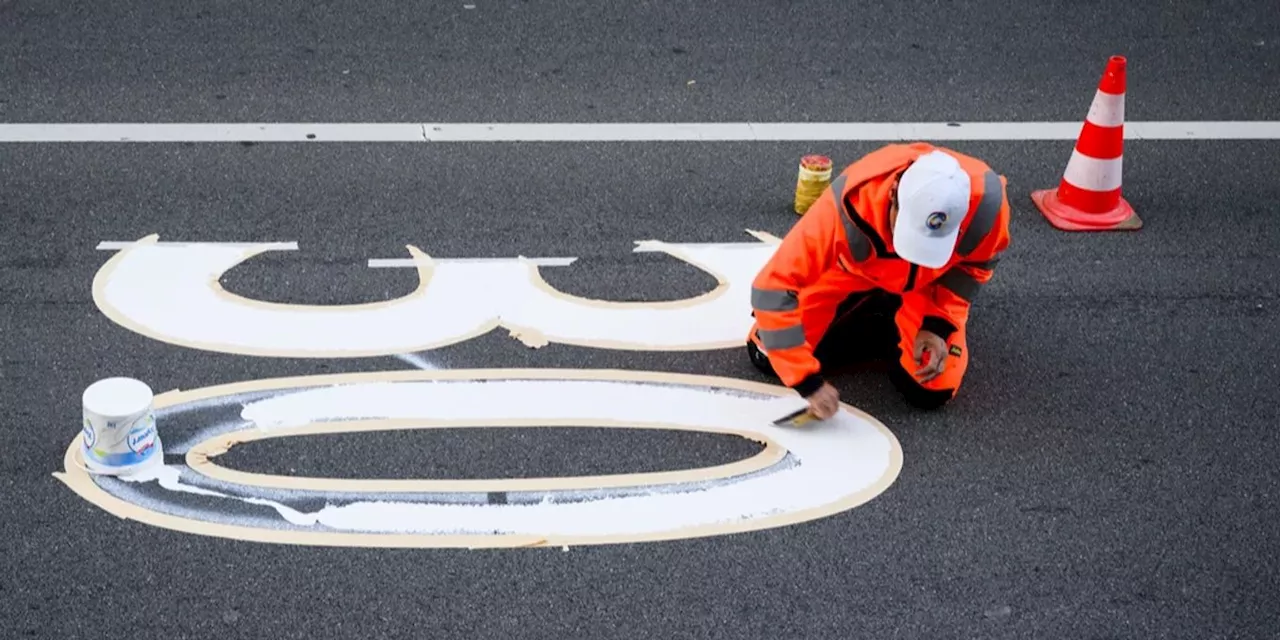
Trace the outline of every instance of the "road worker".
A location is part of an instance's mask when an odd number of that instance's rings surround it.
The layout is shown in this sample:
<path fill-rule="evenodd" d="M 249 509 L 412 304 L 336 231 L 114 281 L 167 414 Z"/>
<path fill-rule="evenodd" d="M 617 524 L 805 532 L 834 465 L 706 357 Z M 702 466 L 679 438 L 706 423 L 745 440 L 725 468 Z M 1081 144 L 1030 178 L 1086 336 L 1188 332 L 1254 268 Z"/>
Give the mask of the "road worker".
<path fill-rule="evenodd" d="M 970 358 L 965 330 L 974 296 L 991 278 L 999 255 L 1008 247 L 1010 210 L 1003 178 L 981 161 L 948 149 L 920 143 L 886 145 L 848 166 L 794 225 L 752 284 L 753 324 L 746 345 L 751 362 L 808 400 L 811 413 L 823 420 L 838 411 L 840 398 L 827 376 L 850 363 L 871 360 L 888 361 L 891 380 L 910 405 L 932 409 L 945 405 L 956 395 Z"/>

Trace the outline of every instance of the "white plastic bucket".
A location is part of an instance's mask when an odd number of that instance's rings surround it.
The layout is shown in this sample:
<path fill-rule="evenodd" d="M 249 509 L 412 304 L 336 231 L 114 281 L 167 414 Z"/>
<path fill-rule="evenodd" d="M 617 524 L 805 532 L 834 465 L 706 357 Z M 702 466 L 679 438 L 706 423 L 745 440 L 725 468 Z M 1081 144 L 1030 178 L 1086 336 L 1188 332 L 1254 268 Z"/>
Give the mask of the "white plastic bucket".
<path fill-rule="evenodd" d="M 145 383 L 131 378 L 114 377 L 97 381 L 84 391 L 82 399 L 83 420 L 82 449 L 86 465 L 92 472 L 110 475 L 124 475 L 163 463 L 163 453 L 153 411 L 153 392 Z"/>

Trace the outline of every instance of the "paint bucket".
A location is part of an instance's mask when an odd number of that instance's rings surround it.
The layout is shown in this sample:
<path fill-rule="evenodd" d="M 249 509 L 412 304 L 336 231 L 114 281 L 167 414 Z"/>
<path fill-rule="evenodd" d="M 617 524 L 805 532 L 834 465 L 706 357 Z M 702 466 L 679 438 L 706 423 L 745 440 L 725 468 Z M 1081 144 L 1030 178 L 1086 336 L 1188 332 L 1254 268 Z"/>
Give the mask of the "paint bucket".
<path fill-rule="evenodd" d="M 801 160 L 797 180 L 794 203 L 794 212 L 802 216 L 830 184 L 832 172 L 832 160 L 828 157 L 821 155 L 806 155 Z"/>
<path fill-rule="evenodd" d="M 84 391 L 82 399 L 83 424 L 82 439 L 82 452 L 86 465 L 92 472 L 109 475 L 125 475 L 163 463 L 163 453 L 154 415 L 152 390 L 143 382 L 130 378 L 114 377 L 100 380 L 91 385 Z"/>

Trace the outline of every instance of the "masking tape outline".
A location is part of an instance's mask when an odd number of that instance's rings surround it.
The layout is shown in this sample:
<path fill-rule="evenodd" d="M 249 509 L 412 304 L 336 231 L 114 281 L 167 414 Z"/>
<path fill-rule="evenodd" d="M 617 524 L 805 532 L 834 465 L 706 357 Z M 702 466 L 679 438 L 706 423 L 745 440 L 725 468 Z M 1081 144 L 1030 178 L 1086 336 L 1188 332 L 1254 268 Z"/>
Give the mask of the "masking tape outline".
<path fill-rule="evenodd" d="M 520 534 L 471 535 L 436 535 L 387 533 L 367 534 L 336 531 L 308 531 L 269 529 L 188 519 L 155 512 L 117 498 L 99 487 L 83 468 L 78 437 L 72 440 L 64 456 L 64 471 L 53 474 L 82 498 L 116 516 L 167 529 L 207 536 L 258 542 L 320 546 L 417 548 L 494 548 L 612 544 L 688 539 L 755 531 L 802 523 L 850 510 L 879 496 L 894 483 L 902 467 L 902 449 L 897 439 L 883 423 L 858 408 L 842 404 L 842 409 L 870 425 L 888 444 L 888 459 L 877 480 L 835 501 L 820 506 L 741 521 L 704 524 L 660 531 L 589 535 L 544 536 Z M 347 381 L 531 379 L 540 380 L 592 380 L 645 382 L 759 393 L 766 396 L 786 397 L 790 390 L 773 385 L 718 376 L 601 369 L 480 369 L 472 370 L 404 371 L 290 377 L 243 381 L 184 391 L 175 390 L 155 396 L 157 409 L 219 396 L 276 389 L 332 386 Z"/>
<path fill-rule="evenodd" d="M 748 431 L 682 426 L 677 430 L 735 435 L 765 445 L 760 451 L 747 458 L 719 465 L 667 471 L 553 477 L 456 480 L 396 479 L 354 479 L 248 472 L 219 465 L 212 460 L 239 445 L 276 438 L 405 429 L 504 428 L 532 428 L 553 426 L 543 419 L 511 420 L 458 420 L 381 419 L 316 423 L 301 427 L 266 430 L 254 428 L 227 432 L 202 440 L 188 448 L 186 455 L 187 466 L 203 476 L 233 484 L 251 484 L 257 487 L 341 492 L 418 493 L 444 492 L 465 493 L 545 491 L 647 486 L 726 478 L 762 470 L 781 461 L 787 451 L 774 440 Z M 631 421 L 590 420 L 571 419 L 555 421 L 554 427 L 617 428 L 623 429 L 672 430 L 669 425 Z"/>
<path fill-rule="evenodd" d="M 96 271 L 92 287 L 94 303 L 104 315 L 117 324 L 133 332 L 164 343 L 205 351 L 257 357 L 329 358 L 355 358 L 389 356 L 407 352 L 429 351 L 465 342 L 503 328 L 514 338 L 534 348 L 553 343 L 570 346 L 630 351 L 678 352 L 728 349 L 743 345 L 745 338 L 680 344 L 657 344 L 610 339 L 576 339 L 569 336 L 549 336 L 541 329 L 503 318 L 501 311 L 467 331 L 449 337 L 389 348 L 339 349 L 300 349 L 261 347 L 186 338 L 155 330 L 133 319 L 128 313 L 111 303 L 105 291 L 120 265 L 138 248 L 159 244 L 159 234 L 152 234 L 124 245 Z M 346 305 L 308 305 L 258 300 L 229 292 L 220 284 L 220 279 L 233 268 L 262 253 L 279 250 L 282 243 L 239 243 L 241 257 L 233 264 L 203 283 L 215 296 L 235 306 L 298 313 L 330 313 L 336 311 L 373 310 L 412 303 L 425 296 L 435 271 L 435 260 L 414 245 L 405 246 L 418 266 L 419 283 L 411 293 L 393 299 Z M 659 241 L 640 241 L 652 245 L 651 249 L 690 265 L 711 276 L 718 283 L 711 290 L 690 298 L 652 302 L 636 301 L 612 301 L 587 298 L 559 291 L 546 282 L 538 266 L 527 259 L 522 259 L 531 287 L 557 300 L 578 306 L 609 309 L 676 310 L 713 302 L 724 295 L 731 285 L 725 275 L 680 249 L 678 245 Z M 780 240 L 771 234 L 747 229 L 748 233 L 765 245 L 776 245 Z"/>

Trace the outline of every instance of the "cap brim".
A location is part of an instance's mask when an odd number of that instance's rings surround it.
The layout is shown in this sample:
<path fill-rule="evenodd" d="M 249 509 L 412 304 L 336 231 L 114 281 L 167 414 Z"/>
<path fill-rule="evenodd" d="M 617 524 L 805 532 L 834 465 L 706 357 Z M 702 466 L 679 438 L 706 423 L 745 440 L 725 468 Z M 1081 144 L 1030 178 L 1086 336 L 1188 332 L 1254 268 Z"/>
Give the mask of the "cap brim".
<path fill-rule="evenodd" d="M 913 233 L 909 233 L 900 235 L 896 234 L 893 239 L 894 249 L 898 255 L 909 262 L 928 268 L 936 269 L 946 265 L 951 259 L 959 231 L 958 226 L 954 231 L 946 236 L 936 237 L 929 237 Z"/>

